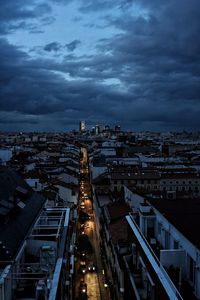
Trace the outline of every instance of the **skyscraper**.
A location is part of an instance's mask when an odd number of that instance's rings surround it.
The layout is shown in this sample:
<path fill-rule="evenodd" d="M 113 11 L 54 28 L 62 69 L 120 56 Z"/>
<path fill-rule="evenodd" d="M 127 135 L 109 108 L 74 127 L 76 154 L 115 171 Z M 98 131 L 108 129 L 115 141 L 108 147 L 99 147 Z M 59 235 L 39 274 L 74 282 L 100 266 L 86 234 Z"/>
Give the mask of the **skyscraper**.
<path fill-rule="evenodd" d="M 86 128 L 85 123 L 85 121 L 81 120 L 79 124 L 79 130 L 80 132 L 84 132 Z"/>

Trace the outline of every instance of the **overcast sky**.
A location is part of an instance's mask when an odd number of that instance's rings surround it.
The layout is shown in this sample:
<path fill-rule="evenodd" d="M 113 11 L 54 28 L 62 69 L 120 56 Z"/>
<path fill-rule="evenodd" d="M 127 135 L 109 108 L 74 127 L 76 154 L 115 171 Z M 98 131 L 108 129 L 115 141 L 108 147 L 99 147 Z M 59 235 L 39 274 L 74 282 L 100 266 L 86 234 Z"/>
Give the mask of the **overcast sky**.
<path fill-rule="evenodd" d="M 38 130 L 59 131 L 78 129 L 79 120 L 85 120 L 89 128 L 97 123 L 112 125 L 121 124 L 122 129 L 139 130 L 174 131 L 187 130 L 200 130 L 200 0 L 61 0 L 0 0 L 0 130 L 7 130 L 34 131 Z"/>

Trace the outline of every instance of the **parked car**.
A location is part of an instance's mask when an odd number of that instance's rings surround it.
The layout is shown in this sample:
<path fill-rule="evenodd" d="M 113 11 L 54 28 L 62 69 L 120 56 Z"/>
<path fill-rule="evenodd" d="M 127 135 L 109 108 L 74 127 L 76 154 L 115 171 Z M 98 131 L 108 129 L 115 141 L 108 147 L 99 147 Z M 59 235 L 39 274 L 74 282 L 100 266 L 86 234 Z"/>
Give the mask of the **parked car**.
<path fill-rule="evenodd" d="M 80 263 L 79 268 L 81 273 L 84 274 L 85 274 L 87 269 L 86 264 L 86 262 L 84 261 L 80 261 Z"/>
<path fill-rule="evenodd" d="M 96 267 L 93 262 L 90 262 L 88 265 L 88 271 L 93 272 L 95 272 L 96 271 Z"/>
<path fill-rule="evenodd" d="M 86 253 L 87 252 L 83 251 L 80 253 L 80 258 L 81 260 L 85 260 L 86 258 Z"/>
<path fill-rule="evenodd" d="M 83 281 L 85 280 L 81 280 L 79 288 L 79 293 L 80 299 L 87 299 L 87 284 Z"/>

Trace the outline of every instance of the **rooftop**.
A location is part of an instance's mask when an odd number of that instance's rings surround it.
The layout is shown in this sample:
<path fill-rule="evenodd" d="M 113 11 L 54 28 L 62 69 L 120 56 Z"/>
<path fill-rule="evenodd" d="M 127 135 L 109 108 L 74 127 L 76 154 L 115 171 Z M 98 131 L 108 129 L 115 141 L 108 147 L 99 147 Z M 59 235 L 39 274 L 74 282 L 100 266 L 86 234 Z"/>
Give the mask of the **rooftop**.
<path fill-rule="evenodd" d="M 120 201 L 115 201 L 115 202 L 108 204 L 106 208 L 110 219 L 112 221 L 119 219 L 127 215 L 131 210 L 129 206 L 126 202 Z"/>
<path fill-rule="evenodd" d="M 199 236 L 197 233 L 197 229 L 200 228 L 200 198 L 182 199 L 178 199 L 174 200 L 164 199 L 148 198 L 148 202 L 154 207 L 170 222 L 189 240 L 200 249 L 200 243 Z"/>
<path fill-rule="evenodd" d="M 128 227 L 129 227 L 127 222 L 124 216 L 123 218 L 109 224 L 108 227 L 109 232 L 114 245 L 118 244 L 120 242 L 126 242 L 129 238 L 128 232 Z"/>

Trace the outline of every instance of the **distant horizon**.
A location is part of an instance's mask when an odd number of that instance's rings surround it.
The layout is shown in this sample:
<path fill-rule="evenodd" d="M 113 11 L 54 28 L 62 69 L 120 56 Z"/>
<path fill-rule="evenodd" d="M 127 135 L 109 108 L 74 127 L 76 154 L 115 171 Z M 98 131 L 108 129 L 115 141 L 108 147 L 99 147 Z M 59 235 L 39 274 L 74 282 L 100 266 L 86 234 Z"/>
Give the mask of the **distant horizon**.
<path fill-rule="evenodd" d="M 61 130 L 60 131 L 38 130 L 32 131 L 20 130 L 14 131 L 16 130 L 0 130 L 0 134 L 4 133 L 7 134 L 7 133 L 20 134 L 29 133 L 34 134 L 48 133 L 59 134 L 71 133 L 75 132 L 84 135 L 84 133 L 91 132 L 93 127 L 89 128 L 91 129 L 86 129 L 85 132 L 81 133 L 79 130 L 79 129 Z M 177 131 L 162 131 L 144 130 L 131 130 L 129 129 L 125 130 L 121 129 L 120 132 L 121 133 L 161 133 L 165 134 L 169 133 L 174 134 L 200 134 L 200 130 L 192 131 L 185 130 Z M 110 127 L 111 130 L 115 130 L 114 127 Z M 104 127 L 103 130 L 105 130 Z"/>

